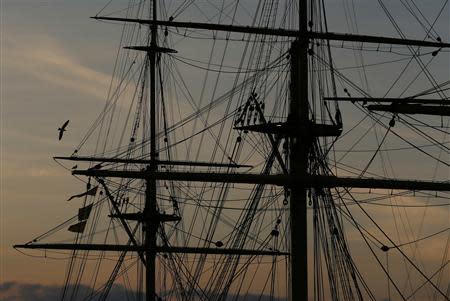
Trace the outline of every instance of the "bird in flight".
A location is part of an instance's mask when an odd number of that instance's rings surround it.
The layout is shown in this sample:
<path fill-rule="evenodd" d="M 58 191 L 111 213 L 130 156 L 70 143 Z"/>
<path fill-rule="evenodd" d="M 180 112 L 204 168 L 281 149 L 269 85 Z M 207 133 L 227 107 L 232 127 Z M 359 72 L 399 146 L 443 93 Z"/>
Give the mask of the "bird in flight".
<path fill-rule="evenodd" d="M 59 140 L 61 140 L 63 136 L 64 131 L 66 131 L 66 128 L 69 122 L 69 120 L 67 120 L 59 129 L 58 127 L 59 135 Z"/>

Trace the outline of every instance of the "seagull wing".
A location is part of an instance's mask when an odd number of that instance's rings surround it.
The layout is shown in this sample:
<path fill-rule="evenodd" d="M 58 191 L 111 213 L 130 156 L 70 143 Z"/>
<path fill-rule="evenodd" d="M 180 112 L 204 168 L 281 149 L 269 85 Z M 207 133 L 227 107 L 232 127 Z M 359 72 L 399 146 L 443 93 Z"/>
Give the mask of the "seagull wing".
<path fill-rule="evenodd" d="M 63 136 L 64 130 L 63 129 L 59 129 L 59 140 L 61 140 Z"/>
<path fill-rule="evenodd" d="M 62 125 L 61 129 L 64 130 L 68 124 L 70 120 L 68 120 Z"/>

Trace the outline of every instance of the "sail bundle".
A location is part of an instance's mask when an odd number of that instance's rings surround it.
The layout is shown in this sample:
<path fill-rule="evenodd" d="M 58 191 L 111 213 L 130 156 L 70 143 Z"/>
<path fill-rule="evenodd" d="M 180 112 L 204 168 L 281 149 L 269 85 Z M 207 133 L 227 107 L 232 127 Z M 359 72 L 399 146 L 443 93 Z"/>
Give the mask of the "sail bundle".
<path fill-rule="evenodd" d="M 79 209 L 78 212 L 78 220 L 79 222 L 73 225 L 71 225 L 68 229 L 68 231 L 76 233 L 83 233 L 88 219 L 90 215 L 92 208 L 93 204 L 90 204 Z M 98 186 L 96 186 L 92 188 L 87 190 L 86 192 L 71 196 L 68 200 L 69 201 L 75 198 L 79 198 L 85 196 L 95 196 L 98 189 Z"/>
<path fill-rule="evenodd" d="M 91 211 L 92 209 L 93 204 L 90 204 L 90 205 L 80 208 L 78 212 L 78 220 L 80 221 L 84 221 L 88 219 Z"/>
<path fill-rule="evenodd" d="M 78 212 L 78 220 L 79 222 L 75 224 L 70 226 L 68 229 L 68 231 L 76 233 L 83 233 L 88 219 L 90 215 L 93 205 L 94 204 L 90 204 L 79 209 Z"/>
<path fill-rule="evenodd" d="M 87 222 L 87 220 L 80 222 L 76 224 L 72 225 L 68 228 L 68 231 L 76 233 L 83 233 Z"/>
<path fill-rule="evenodd" d="M 98 186 L 96 186 L 92 188 L 83 193 L 77 194 L 70 197 L 67 201 L 69 201 L 75 198 L 79 198 L 85 196 L 95 196 L 98 189 Z"/>

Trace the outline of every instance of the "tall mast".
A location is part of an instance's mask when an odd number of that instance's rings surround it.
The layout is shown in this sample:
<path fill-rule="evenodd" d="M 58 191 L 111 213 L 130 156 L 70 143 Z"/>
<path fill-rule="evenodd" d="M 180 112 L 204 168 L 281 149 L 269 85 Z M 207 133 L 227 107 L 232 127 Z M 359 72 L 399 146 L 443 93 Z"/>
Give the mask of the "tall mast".
<path fill-rule="evenodd" d="M 307 52 L 308 48 L 307 27 L 307 0 L 299 0 L 299 22 L 300 38 L 293 42 L 291 49 L 291 91 L 290 108 L 288 122 L 299 126 L 300 130 L 299 136 L 290 138 L 289 165 L 289 172 L 291 179 L 307 177 L 309 140 L 307 136 L 306 126 L 309 121 L 308 116 L 308 67 Z M 306 187 L 301 185 L 295 185 L 291 186 L 290 205 L 291 237 L 291 300 L 308 300 L 308 281 L 307 248 L 308 244 L 307 239 L 307 219 L 306 208 L 307 198 Z"/>
<path fill-rule="evenodd" d="M 147 249 L 145 253 L 146 260 L 145 264 L 146 282 L 146 301 L 154 301 L 156 294 L 155 288 L 156 252 L 156 237 L 158 225 L 156 199 L 156 178 L 150 177 L 146 179 L 147 186 L 144 212 L 145 218 L 143 222 L 143 230 L 145 234 L 145 244 Z M 147 53 L 150 64 L 150 163 L 147 169 L 151 172 L 157 171 L 157 166 L 156 162 L 157 158 L 156 149 L 156 60 L 157 38 L 157 24 L 151 25 L 151 34 L 150 49 Z M 152 0 L 152 17 L 153 21 L 157 21 L 157 7 L 156 0 Z"/>

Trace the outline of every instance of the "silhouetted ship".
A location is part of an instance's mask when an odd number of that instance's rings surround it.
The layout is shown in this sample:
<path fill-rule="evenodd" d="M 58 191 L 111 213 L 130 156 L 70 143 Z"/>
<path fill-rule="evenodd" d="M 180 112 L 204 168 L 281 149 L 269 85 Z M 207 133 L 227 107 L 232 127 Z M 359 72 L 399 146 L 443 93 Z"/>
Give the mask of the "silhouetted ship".
<path fill-rule="evenodd" d="M 343 1 L 341 22 L 354 29 L 351 33 L 337 33 L 328 24 L 336 21 L 336 7 L 326 10 L 327 1 L 151 1 L 110 2 L 93 18 L 106 23 L 123 24 L 114 72 L 105 106 L 72 155 L 54 158 L 72 170 L 72 174 L 86 183 L 86 190 L 72 196 L 70 201 L 81 203 L 78 214 L 28 243 L 14 247 L 56 256 L 69 255 L 61 300 L 107 300 L 115 283 L 124 288 L 124 300 L 364 300 L 449 300 L 449 254 L 450 240 L 448 213 L 450 184 L 448 180 L 450 103 L 447 96 L 450 85 L 448 78 L 448 43 L 443 42 L 434 27 L 436 22 L 425 15 L 413 1 L 399 1 L 426 33 L 415 39 L 406 37 L 382 1 L 377 3 L 391 21 L 400 38 L 358 34 L 354 1 Z M 426 250 L 434 252 L 431 262 Z"/>

